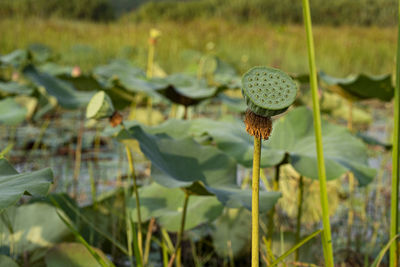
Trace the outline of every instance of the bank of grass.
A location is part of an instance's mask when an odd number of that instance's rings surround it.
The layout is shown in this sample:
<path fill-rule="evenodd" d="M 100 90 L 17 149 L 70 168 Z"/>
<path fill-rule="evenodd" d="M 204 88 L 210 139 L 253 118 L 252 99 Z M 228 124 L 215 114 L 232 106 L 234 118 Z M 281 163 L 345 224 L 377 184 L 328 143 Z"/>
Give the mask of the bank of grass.
<path fill-rule="evenodd" d="M 212 41 L 215 45 L 215 53 L 223 59 L 231 63 L 241 71 L 245 70 L 254 65 L 269 65 L 277 67 L 289 72 L 300 73 L 307 73 L 308 67 L 304 30 L 301 25 L 275 26 L 264 23 L 253 23 L 241 24 L 219 20 L 199 20 L 184 24 L 165 22 L 157 24 L 143 23 L 139 24 L 118 22 L 107 24 L 101 24 L 53 19 L 48 20 L 36 19 L 2 19 L 0 23 L 0 53 L 5 54 L 15 49 L 27 47 L 30 43 L 42 43 L 51 47 L 59 57 L 58 61 L 63 64 L 82 66 L 86 70 L 117 57 L 127 58 L 140 66 L 145 67 L 147 52 L 147 41 L 149 29 L 155 27 L 162 31 L 162 36 L 157 46 L 156 58 L 159 65 L 168 72 L 174 72 L 183 71 L 189 62 L 188 50 L 206 51 L 206 44 Z M 364 72 L 372 74 L 388 73 L 393 71 L 395 52 L 395 28 L 376 28 L 316 26 L 314 31 L 315 37 L 317 68 L 336 75 L 346 75 L 352 73 Z"/>

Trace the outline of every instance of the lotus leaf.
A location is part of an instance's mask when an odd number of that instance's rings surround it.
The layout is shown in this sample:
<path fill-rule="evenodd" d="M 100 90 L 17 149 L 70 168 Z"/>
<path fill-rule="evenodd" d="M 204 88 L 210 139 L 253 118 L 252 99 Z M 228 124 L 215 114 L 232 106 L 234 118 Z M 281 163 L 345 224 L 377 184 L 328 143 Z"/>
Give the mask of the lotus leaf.
<path fill-rule="evenodd" d="M 158 222 L 169 231 L 178 231 L 180 227 L 183 206 L 185 194 L 180 188 L 168 188 L 153 182 L 151 185 L 143 187 L 139 189 L 141 212 L 141 219 L 144 221 L 148 220 L 152 217 L 157 218 Z M 188 230 L 206 222 L 210 222 L 216 219 L 221 214 L 223 207 L 216 197 L 212 196 L 191 196 L 189 201 L 185 226 L 185 230 Z M 137 222 L 136 202 L 134 198 L 131 198 L 129 205 L 132 209 L 131 212 L 133 220 Z"/>
<path fill-rule="evenodd" d="M 0 159 L 0 211 L 16 203 L 21 197 L 25 192 L 29 192 L 29 194 L 34 195 L 38 195 L 42 196 L 47 194 L 51 183 L 53 179 L 53 175 L 50 169 L 44 169 L 32 172 L 19 174 L 5 159 Z"/>
<path fill-rule="evenodd" d="M 35 84 L 38 86 L 43 86 L 49 94 L 55 97 L 60 105 L 64 108 L 69 109 L 74 109 L 86 106 L 89 101 L 94 93 L 90 92 L 80 92 L 75 89 L 70 83 L 63 81 L 57 78 L 46 73 L 42 73 L 38 72 L 34 66 L 30 65 L 23 70 L 24 75 L 28 78 Z"/>
<path fill-rule="evenodd" d="M 197 143 L 192 138 L 174 139 L 164 135 L 154 135 L 147 133 L 140 125 L 136 125 L 126 130 L 122 130 L 117 137 L 121 141 L 129 141 L 129 139 L 134 139 L 138 140 L 142 151 L 151 162 L 155 168 L 152 175 L 155 181 L 163 186 L 173 188 L 185 188 L 195 194 L 215 194 L 219 201 L 230 207 L 239 207 L 244 206 L 247 208 L 251 208 L 251 190 L 240 190 L 236 183 L 236 162 L 230 157 L 212 146 L 203 146 Z M 263 212 L 270 209 L 280 196 L 279 192 L 270 192 L 262 191 L 260 194 L 260 211 Z"/>

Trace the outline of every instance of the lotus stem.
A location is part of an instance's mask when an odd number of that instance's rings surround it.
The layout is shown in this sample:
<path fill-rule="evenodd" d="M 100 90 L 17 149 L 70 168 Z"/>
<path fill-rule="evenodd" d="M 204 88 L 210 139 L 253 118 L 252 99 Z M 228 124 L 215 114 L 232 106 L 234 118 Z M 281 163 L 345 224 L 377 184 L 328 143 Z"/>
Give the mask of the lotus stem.
<path fill-rule="evenodd" d="M 142 226 L 141 213 L 140 206 L 140 202 L 135 172 L 133 159 L 132 152 L 129 147 L 126 147 L 126 151 L 128 160 L 131 177 L 133 181 L 133 188 L 135 196 L 136 204 L 137 217 L 138 221 L 138 226 L 137 239 L 139 252 L 141 260 L 142 263 L 143 261 L 143 245 Z"/>
<path fill-rule="evenodd" d="M 252 185 L 252 244 L 251 251 L 252 249 L 251 267 L 259 267 L 259 188 L 260 178 L 259 180 L 260 172 L 260 166 L 261 144 L 261 137 L 254 137 L 254 147 L 253 162 Z"/>
<path fill-rule="evenodd" d="M 394 96 L 394 109 L 393 136 L 392 159 L 392 167 L 391 210 L 390 233 L 390 239 L 394 239 L 397 235 L 398 231 L 398 210 L 399 188 L 399 166 L 400 164 L 399 159 L 400 155 L 399 146 L 400 139 L 399 132 L 400 123 L 399 119 L 400 113 L 400 13 L 398 15 L 398 33 L 397 48 L 396 71 L 396 84 Z M 397 242 L 392 242 L 390 249 L 390 267 L 398 266 L 398 246 Z M 400 11 L 400 0 L 398 10 Z"/>
<path fill-rule="evenodd" d="M 352 227 L 354 220 L 354 195 L 355 185 L 354 176 L 352 173 L 348 173 L 349 198 L 350 203 L 348 213 L 348 220 L 347 227 L 348 225 L 347 234 L 347 244 L 348 248 L 350 247 L 351 243 L 351 238 Z M 353 128 L 353 101 L 349 100 L 348 103 L 349 112 L 348 116 L 347 127 L 350 132 L 352 132 Z"/>
<path fill-rule="evenodd" d="M 296 233 L 295 242 L 297 245 L 300 241 L 301 232 L 301 228 L 302 210 L 303 197 L 304 189 L 304 179 L 302 175 L 301 175 L 299 179 L 298 199 L 298 207 L 297 216 Z M 299 260 L 299 250 L 296 250 L 295 253 L 295 262 L 298 262 Z"/>
<path fill-rule="evenodd" d="M 73 190 L 72 197 L 77 200 L 78 194 L 79 182 L 79 178 L 81 163 L 82 144 L 82 140 L 84 132 L 84 112 L 80 121 L 80 126 L 77 138 L 77 142 L 75 150 L 75 158 L 74 169 L 73 186 Z"/>
<path fill-rule="evenodd" d="M 155 217 L 151 218 L 148 228 L 147 234 L 146 237 L 145 245 L 144 260 L 144 265 L 146 266 L 148 262 L 150 249 L 151 239 L 153 231 L 153 228 L 155 224 Z"/>
<path fill-rule="evenodd" d="M 325 261 L 325 267 L 333 267 L 334 263 L 332 243 L 330 222 L 329 215 L 329 209 L 327 193 L 326 176 L 325 164 L 324 160 L 322 140 L 321 120 L 318 93 L 318 89 L 317 74 L 315 62 L 314 42 L 313 40 L 311 19 L 309 1 L 307 0 L 302 0 L 304 21 L 307 38 L 308 57 L 309 61 L 310 75 L 310 83 L 312 95 L 314 125 L 316 145 L 318 165 L 318 172 L 320 188 L 320 192 L 322 212 L 323 231 L 322 238 L 322 242 Z"/>
<path fill-rule="evenodd" d="M 181 245 L 183 237 L 184 230 L 188 205 L 189 199 L 190 194 L 187 192 L 185 192 L 185 197 L 184 202 L 180 229 L 178 235 L 177 243 L 174 251 L 168 264 L 168 267 L 172 267 L 172 266 L 175 260 L 176 262 L 176 267 L 181 267 Z"/>
<path fill-rule="evenodd" d="M 269 247 L 269 251 L 272 251 L 272 237 L 274 230 L 274 222 L 275 210 L 276 212 L 275 205 L 271 210 L 269 214 L 267 230 L 268 230 L 267 235 L 268 235 L 267 244 Z M 279 185 L 280 169 L 281 165 L 279 163 L 276 167 L 275 165 L 275 177 L 273 183 L 273 191 L 279 191 Z"/>

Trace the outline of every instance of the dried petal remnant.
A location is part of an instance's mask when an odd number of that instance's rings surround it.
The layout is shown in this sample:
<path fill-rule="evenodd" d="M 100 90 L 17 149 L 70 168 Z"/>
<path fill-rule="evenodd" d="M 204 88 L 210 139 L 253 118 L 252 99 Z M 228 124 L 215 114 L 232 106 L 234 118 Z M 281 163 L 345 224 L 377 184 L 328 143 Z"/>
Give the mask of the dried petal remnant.
<path fill-rule="evenodd" d="M 115 127 L 121 124 L 123 120 L 123 118 L 121 114 L 119 112 L 115 111 L 111 117 L 109 119 L 110 123 L 112 127 Z"/>
<path fill-rule="evenodd" d="M 249 134 L 258 138 L 261 138 L 265 140 L 268 140 L 272 130 L 272 121 L 270 116 L 266 117 L 260 116 L 254 113 L 250 110 L 247 110 L 245 115 L 245 119 L 244 121 L 246 126 L 246 130 Z"/>

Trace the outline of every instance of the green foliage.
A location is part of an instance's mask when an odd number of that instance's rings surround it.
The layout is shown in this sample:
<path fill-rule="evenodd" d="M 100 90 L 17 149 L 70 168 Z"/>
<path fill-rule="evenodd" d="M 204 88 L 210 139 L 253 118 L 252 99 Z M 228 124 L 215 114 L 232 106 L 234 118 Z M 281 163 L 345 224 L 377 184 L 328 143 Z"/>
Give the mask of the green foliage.
<path fill-rule="evenodd" d="M 53 175 L 50 169 L 45 169 L 32 172 L 28 173 L 23 173 L 19 174 L 5 159 L 0 159 L 0 212 L 4 209 L 16 203 L 26 191 L 33 195 L 37 195 L 41 196 L 46 195 L 49 189 L 51 183 L 53 179 Z"/>
<path fill-rule="evenodd" d="M 204 0 L 200 1 L 190 1 L 186 2 L 178 1 L 167 1 L 155 2 L 151 1 L 145 4 L 131 15 L 134 20 L 143 21 L 172 20 L 174 21 L 185 22 L 198 18 L 220 17 L 229 20 L 234 20 L 244 22 L 253 21 L 259 19 L 268 21 L 274 23 L 294 23 L 298 24 L 302 22 L 302 10 L 300 1 L 285 0 L 278 1 L 270 0 L 251 0 L 253 1 L 239 0 L 226 1 L 222 0 Z M 342 25 L 363 25 L 367 26 L 374 25 L 384 26 L 395 25 L 396 21 L 396 0 L 390 0 L 312 0 L 311 5 L 313 12 L 313 22 L 317 24 Z"/>
<path fill-rule="evenodd" d="M 48 251 L 45 256 L 46 266 L 51 267 L 65 267 L 74 266 L 78 267 L 93 266 L 93 267 L 102 266 L 91 254 L 85 247 L 85 246 L 79 243 L 60 243 L 55 246 Z M 102 251 L 96 248 L 92 248 L 106 263 L 110 263 L 110 262 Z"/>
<path fill-rule="evenodd" d="M 6 227 L 4 221 L 0 221 L 0 238 L 7 244 L 14 247 L 12 249 L 18 253 L 25 251 L 33 251 L 39 248 L 48 248 L 70 236 L 70 232 L 58 215 L 55 207 L 44 203 L 32 203 L 34 204 L 25 205 L 18 207 L 12 207 L 6 210 L 7 217 L 9 218 L 13 229 L 7 230 L 10 227 Z"/>
<path fill-rule="evenodd" d="M 251 208 L 251 190 L 241 190 L 236 182 L 236 163 L 232 158 L 213 147 L 200 145 L 191 138 L 173 139 L 164 135 L 153 135 L 147 132 L 139 125 L 135 125 L 127 130 L 122 130 L 117 137 L 120 141 L 126 142 L 129 146 L 133 138 L 139 141 L 141 150 L 152 163 L 154 167 L 152 171 L 152 177 L 158 183 L 166 187 L 175 188 L 184 188 L 193 194 L 202 195 L 208 195 L 213 194 L 226 206 L 235 208 L 242 207 Z M 276 202 L 281 194 L 277 192 L 272 192 L 262 191 L 260 194 L 260 212 L 268 211 Z"/>
<path fill-rule="evenodd" d="M 53 16 L 74 19 L 101 21 L 108 21 L 114 19 L 114 12 L 108 0 L 71 0 L 67 1 L 61 0 L 2 0 L 0 3 L 0 17 L 17 16 L 21 17 L 36 16 L 44 18 L 52 17 Z"/>
<path fill-rule="evenodd" d="M 304 107 L 300 107 L 291 111 L 285 116 L 276 121 L 271 137 L 268 142 L 263 143 L 260 163 L 262 167 L 268 167 L 284 162 L 286 153 L 289 157 L 289 162 L 300 174 L 313 179 L 318 179 L 317 164 L 317 156 L 315 150 L 315 141 L 312 115 L 311 111 Z M 178 138 L 192 135 L 199 136 L 206 134 L 210 136 L 216 144 L 218 148 L 241 164 L 249 168 L 252 166 L 252 151 L 253 143 L 252 138 L 247 135 L 242 122 L 217 122 L 212 120 L 200 119 L 201 120 L 182 121 L 170 120 L 157 127 L 153 127 L 150 131 L 159 134 L 163 133 Z M 368 156 L 365 145 L 344 128 L 324 121 L 322 128 L 324 151 L 328 180 L 338 178 L 349 170 L 353 172 L 361 185 L 367 185 L 375 175 L 375 170 L 369 167 L 367 160 Z"/>
<path fill-rule="evenodd" d="M 166 230 L 176 232 L 179 230 L 181 222 L 182 210 L 185 194 L 180 188 L 169 188 L 161 186 L 156 183 L 152 183 L 151 185 L 143 187 L 139 189 L 141 213 L 141 220 L 146 221 L 153 217 L 157 218 L 158 223 L 163 226 Z M 189 201 L 185 226 L 185 230 L 191 229 L 203 223 L 211 222 L 217 218 L 222 213 L 223 207 L 221 203 L 213 196 L 191 196 Z M 131 197 L 129 204 L 131 211 L 133 221 L 137 222 L 136 202 L 134 197 Z"/>

